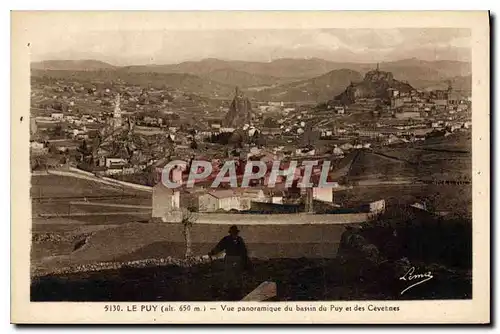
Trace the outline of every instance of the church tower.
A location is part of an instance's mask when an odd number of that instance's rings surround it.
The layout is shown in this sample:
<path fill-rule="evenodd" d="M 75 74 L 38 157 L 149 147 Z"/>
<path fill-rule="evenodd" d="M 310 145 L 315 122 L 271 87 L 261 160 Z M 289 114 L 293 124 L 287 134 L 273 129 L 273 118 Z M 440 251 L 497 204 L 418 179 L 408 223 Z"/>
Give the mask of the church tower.
<path fill-rule="evenodd" d="M 116 96 L 115 101 L 115 106 L 113 114 L 113 128 L 118 128 L 122 126 L 122 118 L 120 106 L 120 95 L 119 92 Z"/>

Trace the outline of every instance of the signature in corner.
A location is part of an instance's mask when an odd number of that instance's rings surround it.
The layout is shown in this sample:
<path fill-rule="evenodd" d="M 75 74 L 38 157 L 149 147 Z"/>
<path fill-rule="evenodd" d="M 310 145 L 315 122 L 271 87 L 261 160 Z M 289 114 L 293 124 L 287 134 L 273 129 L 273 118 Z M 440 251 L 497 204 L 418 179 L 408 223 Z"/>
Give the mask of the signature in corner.
<path fill-rule="evenodd" d="M 402 295 L 407 291 L 412 288 L 425 282 L 430 280 L 434 277 L 430 271 L 426 273 L 419 274 L 415 274 L 415 267 L 411 267 L 404 275 L 399 278 L 399 280 L 407 281 L 412 282 L 417 281 L 401 291 L 400 295 Z"/>

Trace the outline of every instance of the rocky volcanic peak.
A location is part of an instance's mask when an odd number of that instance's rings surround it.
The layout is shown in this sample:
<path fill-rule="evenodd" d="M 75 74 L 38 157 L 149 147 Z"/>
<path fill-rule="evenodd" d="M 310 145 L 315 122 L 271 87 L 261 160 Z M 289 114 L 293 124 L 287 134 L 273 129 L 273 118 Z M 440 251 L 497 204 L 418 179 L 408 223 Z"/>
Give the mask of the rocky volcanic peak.
<path fill-rule="evenodd" d="M 386 81 L 390 82 L 394 80 L 393 75 L 391 72 L 385 72 L 377 70 L 373 70 L 366 73 L 365 77 L 363 81 L 367 82 L 371 82 Z"/>
<path fill-rule="evenodd" d="M 410 92 L 413 88 L 408 83 L 395 80 L 391 72 L 380 71 L 378 69 L 367 72 L 363 80 L 358 83 L 351 83 L 343 93 L 335 97 L 335 100 L 345 104 L 350 104 L 355 103 L 357 99 L 364 98 L 372 98 L 389 99 L 389 90 L 390 88 L 398 90 L 402 92 Z"/>
<path fill-rule="evenodd" d="M 241 127 L 245 124 L 250 124 L 252 117 L 252 110 L 250 100 L 236 87 L 235 95 L 231 104 L 225 121 L 227 126 L 236 128 Z"/>

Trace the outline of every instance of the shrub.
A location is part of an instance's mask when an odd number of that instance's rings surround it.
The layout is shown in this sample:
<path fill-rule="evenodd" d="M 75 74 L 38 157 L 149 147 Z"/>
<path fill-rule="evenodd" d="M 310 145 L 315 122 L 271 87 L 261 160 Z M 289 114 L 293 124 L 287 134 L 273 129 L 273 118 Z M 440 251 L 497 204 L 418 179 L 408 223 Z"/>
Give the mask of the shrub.
<path fill-rule="evenodd" d="M 387 210 L 384 214 L 374 218 L 374 220 L 364 225 L 360 233 L 370 242 L 376 245 L 384 256 L 390 259 L 395 259 L 406 257 L 411 261 L 420 261 L 428 263 L 439 263 L 453 267 L 472 268 L 472 222 L 469 216 L 453 216 L 449 218 L 437 216 L 425 211 L 406 207 L 396 207 Z"/>

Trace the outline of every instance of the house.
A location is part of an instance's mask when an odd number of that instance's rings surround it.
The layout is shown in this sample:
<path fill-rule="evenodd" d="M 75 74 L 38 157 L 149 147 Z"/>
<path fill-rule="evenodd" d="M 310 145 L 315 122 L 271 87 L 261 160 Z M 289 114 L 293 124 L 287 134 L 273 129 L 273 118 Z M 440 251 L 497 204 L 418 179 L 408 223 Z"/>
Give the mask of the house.
<path fill-rule="evenodd" d="M 385 199 L 384 201 L 383 199 L 378 201 L 372 202 L 369 205 L 369 211 L 374 214 L 383 213 L 385 210 L 386 206 Z"/>
<path fill-rule="evenodd" d="M 30 134 L 33 135 L 37 133 L 38 129 L 37 123 L 35 118 L 30 118 Z"/>
<path fill-rule="evenodd" d="M 342 106 L 335 106 L 334 109 L 337 114 L 345 114 L 345 108 Z"/>
<path fill-rule="evenodd" d="M 420 112 L 410 111 L 405 111 L 407 112 L 396 113 L 395 116 L 398 119 L 417 119 L 421 117 Z"/>
<path fill-rule="evenodd" d="M 45 146 L 44 143 L 37 142 L 33 141 L 34 142 L 30 142 L 30 145 L 31 149 L 36 150 L 40 150 L 44 149 Z"/>
<path fill-rule="evenodd" d="M 220 210 L 228 211 L 233 209 L 238 210 L 240 209 L 240 197 L 231 190 L 214 190 L 201 195 L 198 198 L 198 212 L 214 212 Z"/>
<path fill-rule="evenodd" d="M 153 187 L 152 196 L 152 218 L 160 220 L 164 222 L 180 222 L 181 218 L 180 209 L 180 191 L 170 188 L 166 187 L 164 184 L 160 182 Z"/>
<path fill-rule="evenodd" d="M 433 100 L 433 101 L 436 106 L 447 106 L 448 104 L 448 100 L 446 99 L 437 99 Z"/>
<path fill-rule="evenodd" d="M 48 152 L 48 148 L 46 148 L 44 143 L 33 141 L 29 143 L 31 144 L 30 145 L 31 153 L 35 155 L 44 154 Z"/>
<path fill-rule="evenodd" d="M 51 115 L 51 119 L 56 120 L 62 120 L 64 118 L 64 114 L 62 113 L 52 113 Z"/>
<path fill-rule="evenodd" d="M 127 170 L 127 169 L 121 166 L 110 166 L 112 167 L 108 168 L 99 174 L 108 175 L 113 175 L 128 174 L 124 171 Z"/>
<path fill-rule="evenodd" d="M 267 199 L 266 203 L 267 202 L 274 204 L 283 204 L 284 195 L 284 191 L 283 190 L 271 189 L 268 188 L 264 193 Z"/>
<path fill-rule="evenodd" d="M 460 112 L 467 111 L 468 109 L 468 105 L 466 104 L 459 104 L 457 107 L 457 111 Z"/>
<path fill-rule="evenodd" d="M 106 157 L 105 160 L 105 165 L 107 168 L 114 169 L 119 168 L 121 169 L 127 162 L 127 160 L 123 158 L 115 157 Z"/>
<path fill-rule="evenodd" d="M 281 133 L 281 129 L 279 128 L 262 128 L 262 129 L 261 133 L 265 135 L 279 135 Z"/>
<path fill-rule="evenodd" d="M 344 154 L 343 150 L 340 148 L 335 146 L 332 153 L 336 156 L 343 156 Z"/>
<path fill-rule="evenodd" d="M 239 210 L 249 210 L 251 207 L 251 202 L 266 202 L 268 201 L 268 197 L 267 197 L 262 189 L 248 188 L 242 188 L 244 189 L 239 189 L 237 193 L 238 194 L 240 199 L 239 200 L 240 204 L 239 206 Z"/>
<path fill-rule="evenodd" d="M 328 187 L 313 187 L 313 199 L 315 200 L 332 203 L 333 201 L 333 192 L 332 188 Z"/>

